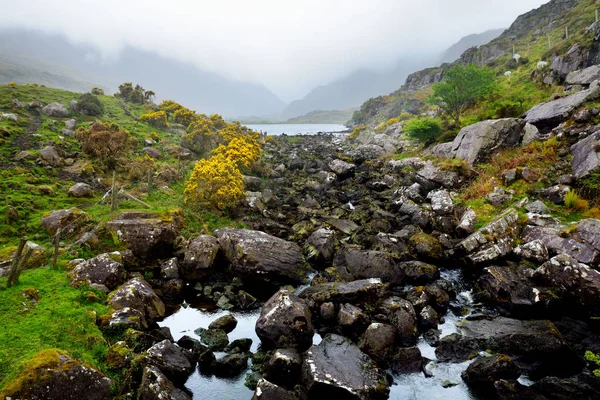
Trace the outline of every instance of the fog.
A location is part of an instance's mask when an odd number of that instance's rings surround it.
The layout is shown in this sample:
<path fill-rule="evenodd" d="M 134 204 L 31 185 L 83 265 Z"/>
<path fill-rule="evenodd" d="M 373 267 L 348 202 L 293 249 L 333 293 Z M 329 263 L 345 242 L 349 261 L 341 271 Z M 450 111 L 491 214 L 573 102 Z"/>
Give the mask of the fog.
<path fill-rule="evenodd" d="M 306 0 L 298 1 L 276 0 L 172 0 L 168 1 L 142 0 L 0 0 L 0 27 L 38 29 L 48 33 L 61 33 L 75 44 L 93 45 L 99 51 L 88 56 L 109 63 L 120 55 L 121 49 L 131 46 L 193 64 L 205 70 L 240 80 L 261 82 L 286 102 L 303 96 L 315 86 L 343 76 L 359 68 L 384 69 L 391 66 L 401 56 L 419 57 L 426 54 L 440 53 L 463 36 L 493 28 L 506 27 L 519 15 L 543 4 L 544 0 L 333 0 Z"/>

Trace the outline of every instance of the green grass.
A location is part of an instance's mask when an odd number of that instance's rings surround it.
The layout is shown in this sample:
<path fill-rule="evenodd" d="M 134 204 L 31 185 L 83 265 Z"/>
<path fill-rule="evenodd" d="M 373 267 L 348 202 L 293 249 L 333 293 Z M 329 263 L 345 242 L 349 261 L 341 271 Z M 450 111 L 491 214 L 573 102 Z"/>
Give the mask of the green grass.
<path fill-rule="evenodd" d="M 5 288 L 6 278 L 0 278 L 0 314 L 2 318 L 2 328 L 0 332 L 0 391 L 12 380 L 18 377 L 23 363 L 41 350 L 55 348 L 64 350 L 74 358 L 83 361 L 100 370 L 104 370 L 103 361 L 108 348 L 107 343 L 95 322 L 95 314 L 102 315 L 109 311 L 108 307 L 98 303 L 90 303 L 86 294 L 91 289 L 71 287 L 65 271 L 40 268 L 23 272 L 18 284 L 9 289 Z M 22 294 L 27 291 L 36 292 L 39 299 L 36 303 L 29 297 Z"/>

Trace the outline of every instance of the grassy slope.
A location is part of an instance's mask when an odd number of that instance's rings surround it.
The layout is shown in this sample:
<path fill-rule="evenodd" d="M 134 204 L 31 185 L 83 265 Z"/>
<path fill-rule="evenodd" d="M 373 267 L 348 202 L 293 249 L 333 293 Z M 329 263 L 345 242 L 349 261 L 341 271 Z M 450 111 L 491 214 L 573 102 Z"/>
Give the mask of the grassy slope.
<path fill-rule="evenodd" d="M 103 194 L 101 190 L 97 190 L 93 199 L 77 199 L 67 196 L 68 188 L 81 179 L 75 175 L 62 173 L 60 168 L 50 168 L 36 165 L 35 161 L 14 162 L 13 157 L 27 146 L 34 155 L 45 145 L 54 144 L 76 156 L 80 150 L 80 145 L 76 138 L 61 137 L 65 119 L 76 118 L 79 127 L 93 122 L 95 118 L 76 114 L 64 119 L 39 116 L 40 125 L 36 136 L 27 135 L 28 127 L 38 116 L 12 106 L 12 100 L 17 99 L 26 104 L 32 101 L 39 101 L 45 104 L 58 101 L 68 108 L 70 100 L 78 100 L 79 94 L 62 90 L 31 86 L 6 86 L 0 86 L 0 113 L 18 113 L 19 121 L 0 120 L 0 195 L 4 200 L 0 205 L 0 259 L 9 257 L 21 236 L 26 235 L 32 240 L 46 248 L 49 260 L 52 252 L 52 238 L 40 225 L 41 218 L 51 210 L 79 207 L 91 216 L 90 227 L 113 217 L 109 204 L 98 203 Z M 9 289 L 5 288 L 6 278 L 0 278 L 0 318 L 2 322 L 0 335 L 0 390 L 20 373 L 22 363 L 43 349 L 58 348 L 106 373 L 104 358 L 108 345 L 95 323 L 94 312 L 100 315 L 109 311 L 105 306 L 88 301 L 89 289 L 70 287 L 66 269 L 55 270 L 40 268 L 24 272 L 19 284 Z M 165 147 L 179 145 L 179 135 L 138 122 L 136 118 L 148 111 L 145 107 L 124 102 L 112 96 L 99 96 L 105 107 L 105 114 L 99 119 L 114 122 L 130 132 L 134 145 L 125 165 L 117 170 L 117 183 L 153 207 L 151 211 L 163 212 L 182 208 L 186 225 L 182 235 L 189 237 L 200 232 L 210 232 L 219 227 L 241 225 L 226 217 L 208 213 L 197 213 L 184 206 L 183 193 L 185 182 L 194 161 L 182 161 L 182 174 L 178 181 L 168 183 L 169 190 L 154 189 L 149 195 L 143 188 L 147 177 L 133 179 L 127 168 L 139 158 L 139 150 L 147 146 L 144 140 L 158 137 L 160 142 L 152 146 L 161 151 L 161 159 L 156 162 L 155 171 L 168 165 L 177 169 L 178 161 L 165 151 Z M 115 245 L 109 240 L 103 240 L 92 248 L 79 248 L 60 254 L 58 266 L 64 266 L 69 259 L 80 257 L 89 258 L 101 252 L 115 250 Z M 74 161 L 89 164 L 93 169 L 95 179 L 110 182 L 112 174 L 80 153 Z M 32 287 L 39 291 L 39 303 L 31 302 L 21 294 Z M 134 201 L 122 201 L 117 212 L 141 208 Z M 9 208 L 15 208 L 21 216 L 16 221 L 8 219 Z M 63 239 L 69 246 L 73 239 Z M 167 183 L 157 182 L 157 186 Z"/>

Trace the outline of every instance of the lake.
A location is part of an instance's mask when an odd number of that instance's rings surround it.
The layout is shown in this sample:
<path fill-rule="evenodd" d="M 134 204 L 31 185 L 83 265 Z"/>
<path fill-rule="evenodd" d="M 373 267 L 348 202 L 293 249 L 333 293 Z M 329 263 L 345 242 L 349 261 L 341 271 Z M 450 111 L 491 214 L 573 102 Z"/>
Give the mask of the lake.
<path fill-rule="evenodd" d="M 326 133 L 327 132 L 337 132 L 348 131 L 347 127 L 341 124 L 247 124 L 246 126 L 255 131 L 262 131 L 274 136 L 283 134 L 292 135 L 314 135 L 320 132 Z"/>

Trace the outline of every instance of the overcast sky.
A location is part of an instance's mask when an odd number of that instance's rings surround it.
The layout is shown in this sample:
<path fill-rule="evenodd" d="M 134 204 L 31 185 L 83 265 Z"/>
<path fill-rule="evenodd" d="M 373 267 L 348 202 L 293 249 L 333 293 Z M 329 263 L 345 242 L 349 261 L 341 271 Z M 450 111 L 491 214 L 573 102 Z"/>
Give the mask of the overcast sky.
<path fill-rule="evenodd" d="M 193 63 L 205 69 L 243 80 L 260 81 L 284 100 L 289 101 L 305 94 L 316 85 L 326 83 L 361 67 L 384 68 L 391 65 L 400 55 L 440 52 L 464 36 L 494 28 L 507 27 L 519 15 L 543 4 L 546 0 L 240 0 L 0 0 L 0 27 L 24 27 L 65 34 L 72 42 L 96 45 L 106 60 L 118 56 L 120 50 L 127 44 Z"/>

